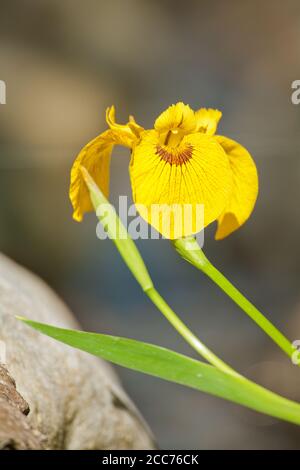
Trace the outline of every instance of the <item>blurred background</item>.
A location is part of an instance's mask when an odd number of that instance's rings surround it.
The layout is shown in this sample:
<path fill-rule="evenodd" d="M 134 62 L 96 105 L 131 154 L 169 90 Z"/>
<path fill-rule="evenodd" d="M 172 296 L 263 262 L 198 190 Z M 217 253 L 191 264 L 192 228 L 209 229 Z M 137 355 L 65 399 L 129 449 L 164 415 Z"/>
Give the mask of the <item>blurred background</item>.
<path fill-rule="evenodd" d="M 49 283 L 73 310 L 84 329 L 134 338 L 159 344 L 192 355 L 191 351 L 143 295 L 110 241 L 96 239 L 96 219 L 91 213 L 82 224 L 74 223 L 68 197 L 69 171 L 74 158 L 82 146 L 105 128 L 105 108 L 114 102 L 120 123 L 131 113 L 143 127 L 152 127 L 155 117 L 170 104 L 182 100 L 194 107 L 216 107 L 224 111 L 219 132 L 240 142 L 249 149 L 257 164 L 260 177 L 260 192 L 255 211 L 246 225 L 224 241 L 214 242 L 214 226 L 206 230 L 204 248 L 208 257 L 291 339 L 300 339 L 300 221 L 298 208 L 300 192 L 300 107 L 291 103 L 291 82 L 300 78 L 300 2 L 296 0 L 243 0 L 182 1 L 166 0 L 71 0 L 28 0 L 24 2 L 0 0 L 0 78 L 7 84 L 7 104 L 0 107 L 0 247 L 3 252 L 34 271 Z M 199 272 L 182 261 L 165 240 L 137 242 L 155 281 L 170 304 L 210 348 L 240 371 L 264 385 L 293 399 L 300 400 L 300 373 L 247 316 Z M 162 449 L 282 449 L 299 448 L 300 428 L 262 416 L 216 398 L 126 370 L 118 369 L 123 384 L 150 425 Z M 112 165 L 111 200 L 116 203 L 120 194 L 130 195 L 128 171 L 129 155 L 126 150 L 115 148 Z"/>

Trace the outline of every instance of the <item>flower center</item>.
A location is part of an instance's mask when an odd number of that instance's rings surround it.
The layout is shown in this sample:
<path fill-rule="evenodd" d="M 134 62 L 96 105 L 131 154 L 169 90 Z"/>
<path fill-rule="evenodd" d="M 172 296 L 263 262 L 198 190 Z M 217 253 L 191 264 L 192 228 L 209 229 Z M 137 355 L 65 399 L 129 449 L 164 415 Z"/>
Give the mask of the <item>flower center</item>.
<path fill-rule="evenodd" d="M 187 143 L 183 146 L 179 147 L 174 147 L 174 148 L 158 144 L 156 147 L 156 154 L 160 156 L 161 160 L 163 160 L 171 165 L 176 165 L 176 166 L 184 164 L 192 158 L 193 149 L 192 145 Z"/>

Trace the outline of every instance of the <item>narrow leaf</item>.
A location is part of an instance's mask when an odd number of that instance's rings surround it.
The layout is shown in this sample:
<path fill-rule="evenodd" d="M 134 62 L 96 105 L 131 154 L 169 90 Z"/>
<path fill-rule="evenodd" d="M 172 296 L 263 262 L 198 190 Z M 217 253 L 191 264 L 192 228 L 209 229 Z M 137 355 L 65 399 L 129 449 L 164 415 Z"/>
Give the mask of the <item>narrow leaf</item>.
<path fill-rule="evenodd" d="M 100 334 L 64 329 L 18 317 L 24 322 L 35 329 L 59 341 L 87 352 L 119 365 L 208 393 L 239 404 L 255 410 L 296 424 L 300 424 L 300 405 L 292 401 L 282 397 L 240 376 L 236 376 L 222 372 L 212 366 L 164 348 L 130 339 Z"/>

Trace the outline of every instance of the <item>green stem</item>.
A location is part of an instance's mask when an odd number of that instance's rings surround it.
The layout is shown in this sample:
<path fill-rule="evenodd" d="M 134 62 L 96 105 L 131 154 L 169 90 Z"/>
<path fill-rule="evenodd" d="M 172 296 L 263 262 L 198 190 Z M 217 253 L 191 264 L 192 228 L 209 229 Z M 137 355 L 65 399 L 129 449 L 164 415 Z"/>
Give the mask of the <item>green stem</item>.
<path fill-rule="evenodd" d="M 185 259 L 203 272 L 212 280 L 243 310 L 290 358 L 295 351 L 290 341 L 237 289 L 233 285 L 221 272 L 216 269 L 206 257 L 194 238 L 190 237 L 185 239 L 177 240 L 173 242 L 176 249 Z"/>
<path fill-rule="evenodd" d="M 237 376 L 240 375 L 235 371 L 228 365 L 219 358 L 196 337 L 192 332 L 182 321 L 169 306 L 154 287 L 152 287 L 144 291 L 146 294 L 156 306 L 165 317 L 177 331 L 187 342 L 196 351 L 210 363 L 220 370 L 224 372 L 233 374 Z"/>

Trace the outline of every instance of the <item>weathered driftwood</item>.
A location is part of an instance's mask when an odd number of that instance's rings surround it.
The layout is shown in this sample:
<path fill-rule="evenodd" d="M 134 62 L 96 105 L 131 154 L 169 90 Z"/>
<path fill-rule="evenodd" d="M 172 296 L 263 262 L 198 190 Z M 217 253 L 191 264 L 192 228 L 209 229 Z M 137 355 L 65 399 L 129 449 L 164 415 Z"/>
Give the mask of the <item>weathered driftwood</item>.
<path fill-rule="evenodd" d="M 77 324 L 67 308 L 44 282 L 4 256 L 0 254 L 0 340 L 6 344 L 6 365 L 0 369 L 0 448 L 33 449 L 43 448 L 54 449 L 146 449 L 154 447 L 151 434 L 135 408 L 122 389 L 114 372 L 108 364 L 83 352 L 71 348 L 42 335 L 17 320 L 14 316 L 18 315 L 68 328 L 77 328 Z"/>

